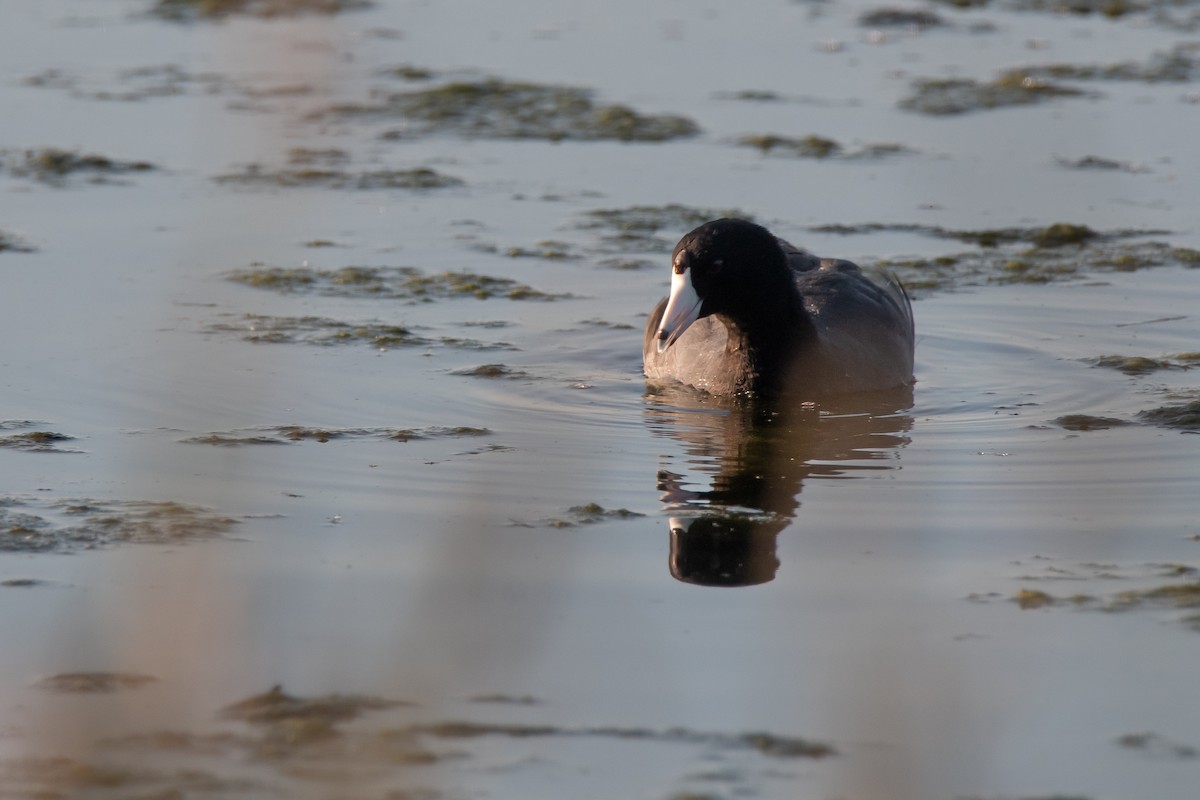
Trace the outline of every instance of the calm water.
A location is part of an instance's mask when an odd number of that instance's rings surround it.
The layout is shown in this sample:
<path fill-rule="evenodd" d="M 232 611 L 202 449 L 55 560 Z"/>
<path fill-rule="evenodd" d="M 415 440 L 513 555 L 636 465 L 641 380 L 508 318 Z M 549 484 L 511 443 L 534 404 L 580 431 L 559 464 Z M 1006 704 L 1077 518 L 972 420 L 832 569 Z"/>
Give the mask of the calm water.
<path fill-rule="evenodd" d="M 1119 17 L 925 5 L 943 24 L 860 24 L 876 3 L 463 3 L 389 2 L 332 15 L 169 22 L 148 13 L 153 2 L 58 0 L 5 5 L 0 33 L 0 232 L 14 247 L 0 259 L 0 797 L 783 798 L 878 800 L 1193 798 L 1200 781 L 1195 569 L 1200 566 L 1199 437 L 1141 413 L 1194 402 L 1200 275 L 1194 268 L 1200 61 L 1193 33 L 1150 12 Z M 916 259 L 917 383 L 913 392 L 812 408 L 749 408 L 678 390 L 647 392 L 640 375 L 641 325 L 667 284 L 669 247 L 706 211 L 746 213 L 816 253 L 865 261 Z M 510 139 L 438 129 L 374 109 L 392 95 L 489 78 L 592 89 L 594 102 L 690 118 L 702 133 L 665 142 Z M 1053 79 L 1086 94 L 945 116 L 899 108 L 920 79 L 991 81 L 1002 70 L 1045 64 L 1138 66 L 1141 80 Z M 1085 225 L 1100 235 L 1083 246 L 983 248 L 955 232 L 1010 228 L 1027 237 L 1053 223 Z M 42 172 L 25 154 L 50 148 L 157 166 L 154 170 Z M 834 139 L 841 154 L 819 160 L 737 145 L 740 136 Z M 439 189 L 358 188 L 365 173 L 422 168 L 462 181 Z M 485 299 L 455 290 L 460 273 L 500 280 Z M 1185 69 L 1176 81 L 1148 69 L 1173 47 Z M 960 271 L 933 286 L 920 279 L 950 254 Z M 883 157 L 857 155 L 877 143 L 906 148 Z"/>

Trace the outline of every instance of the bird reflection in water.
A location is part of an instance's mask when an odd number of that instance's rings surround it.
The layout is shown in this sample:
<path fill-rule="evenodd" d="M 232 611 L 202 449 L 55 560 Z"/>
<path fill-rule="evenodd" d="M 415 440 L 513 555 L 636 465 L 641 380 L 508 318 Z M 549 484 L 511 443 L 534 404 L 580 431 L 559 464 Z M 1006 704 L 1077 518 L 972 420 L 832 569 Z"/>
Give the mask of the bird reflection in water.
<path fill-rule="evenodd" d="M 679 581 L 706 586 L 747 586 L 771 582 L 780 566 L 776 551 L 777 536 L 796 516 L 802 484 L 810 477 L 852 476 L 854 472 L 895 469 L 899 451 L 908 443 L 912 417 L 907 413 L 913 402 L 912 388 L 843 396 L 817 405 L 718 398 L 681 386 L 654 389 L 646 394 L 645 416 L 652 433 L 678 441 L 684 446 L 684 470 L 659 469 L 656 484 L 670 520 L 670 572 Z"/>

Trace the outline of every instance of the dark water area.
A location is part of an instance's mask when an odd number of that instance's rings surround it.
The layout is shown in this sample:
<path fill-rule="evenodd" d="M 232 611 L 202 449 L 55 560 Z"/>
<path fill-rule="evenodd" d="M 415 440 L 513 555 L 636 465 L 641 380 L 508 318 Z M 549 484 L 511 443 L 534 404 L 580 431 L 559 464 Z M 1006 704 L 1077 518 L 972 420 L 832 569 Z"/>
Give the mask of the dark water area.
<path fill-rule="evenodd" d="M 758 2 L 743 5 L 252 1 L 58 0 L 5 7 L 0 44 L 0 632 L 0 797 L 783 798 L 894 800 L 1193 799 L 1200 776 L 1200 729 L 1190 686 L 1200 647 L 1200 381 L 1196 117 L 1200 110 L 1198 10 L 1185 4 Z M 915 295 L 917 383 L 909 390 L 808 403 L 754 404 L 643 383 L 640 350 L 647 312 L 668 291 L 671 247 L 690 228 L 716 216 L 748 216 L 814 253 L 893 269 Z"/>

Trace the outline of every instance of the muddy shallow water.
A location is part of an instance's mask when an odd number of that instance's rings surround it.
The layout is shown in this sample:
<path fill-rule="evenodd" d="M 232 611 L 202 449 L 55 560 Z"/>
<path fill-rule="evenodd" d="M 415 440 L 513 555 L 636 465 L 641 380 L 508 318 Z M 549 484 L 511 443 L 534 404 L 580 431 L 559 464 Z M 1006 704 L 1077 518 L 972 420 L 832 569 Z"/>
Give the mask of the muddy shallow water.
<path fill-rule="evenodd" d="M 1195 224 L 1200 58 L 1190 6 L 1148 4 L 1065 14 L 1048 4 L 756 3 L 738 8 L 657 2 L 566 8 L 560 3 L 179 3 L 57 0 L 6 10 L 0 37 L 0 624 L 0 797 L 548 797 L 944 799 L 1194 798 L 1200 763 L 1191 665 L 1200 653 L 1200 380 L 1200 235 Z M 727 214 L 750 216 L 814 252 L 895 268 L 916 294 L 918 382 L 912 391 L 805 407 L 750 407 L 671 388 L 647 391 L 640 376 L 641 325 L 666 286 L 670 246 L 700 220 Z"/>

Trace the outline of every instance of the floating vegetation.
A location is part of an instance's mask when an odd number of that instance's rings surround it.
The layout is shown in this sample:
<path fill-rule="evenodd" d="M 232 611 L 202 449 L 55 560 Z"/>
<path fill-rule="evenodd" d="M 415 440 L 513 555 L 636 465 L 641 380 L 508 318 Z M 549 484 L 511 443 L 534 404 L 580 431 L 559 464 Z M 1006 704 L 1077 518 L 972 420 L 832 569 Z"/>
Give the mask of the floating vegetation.
<path fill-rule="evenodd" d="M 606 509 L 598 504 L 593 502 L 579 506 L 575 506 L 568 509 L 569 518 L 549 518 L 541 521 L 538 525 L 513 523 L 525 527 L 533 527 L 544 526 L 556 528 L 569 528 L 581 524 L 592 524 L 611 519 L 617 519 L 626 520 L 644 517 L 644 514 L 623 508 L 617 509 Z"/>
<path fill-rule="evenodd" d="M 151 10 L 153 15 L 172 21 L 193 21 L 199 19 L 218 19 L 234 15 L 245 15 L 269 18 L 314 14 L 330 15 L 348 11 L 370 8 L 375 4 L 367 0 L 157 0 Z"/>
<path fill-rule="evenodd" d="M 1142 590 L 1126 590 L 1116 594 L 1109 606 L 1109 610 L 1120 611 L 1148 607 L 1154 607 L 1188 609 L 1200 608 L 1200 582 L 1166 584 Z"/>
<path fill-rule="evenodd" d="M 1157 759 L 1166 758 L 1188 760 L 1200 757 L 1200 750 L 1193 746 L 1172 741 L 1166 737 L 1152 732 L 1143 732 L 1132 734 L 1125 734 L 1118 737 L 1115 742 L 1120 748 L 1139 752 L 1147 756 Z"/>
<path fill-rule="evenodd" d="M 997 0 L 995 5 L 1009 10 L 1064 14 L 1088 15 L 1095 14 L 1116 18 L 1131 13 L 1147 10 L 1157 0 Z M 961 9 L 983 8 L 992 4 L 992 0 L 939 0 L 939 2 Z"/>
<path fill-rule="evenodd" d="M 996 249 L 990 249 L 929 258 L 881 260 L 870 262 L 872 266 L 888 269 L 898 275 L 909 289 L 919 294 L 973 286 L 1022 283 L 1037 284 L 1080 279 L 1098 273 L 1134 270 L 1168 265 L 1191 266 L 1190 262 L 1178 256 L 1175 248 L 1159 242 L 1127 243 L 1108 243 L 1094 245 L 1031 249 L 1014 253 Z"/>
<path fill-rule="evenodd" d="M 596 503 L 592 502 L 579 506 L 570 507 L 569 511 L 577 520 L 583 523 L 593 523 L 608 519 L 630 519 L 644 517 L 644 514 L 623 508 L 615 509 L 606 509 Z"/>
<path fill-rule="evenodd" d="M 294 165 L 311 165 L 315 164 L 336 165 L 350 162 L 350 154 L 346 151 L 339 148 L 312 148 L 296 147 L 288 150 L 288 163 Z"/>
<path fill-rule="evenodd" d="M 357 718 L 367 711 L 385 710 L 409 704 L 404 702 L 362 695 L 330 695 L 312 698 L 300 698 L 286 694 L 277 684 L 267 692 L 247 698 L 223 708 L 220 713 L 221 717 L 255 724 L 271 724 L 288 721 L 305 720 L 318 720 L 328 725 L 346 722 Z"/>
<path fill-rule="evenodd" d="M 1017 105 L 1025 105 L 1062 97 L 1085 96 L 1091 94 L 1053 81 L 1131 81 L 1155 84 L 1188 82 L 1200 78 L 1200 43 L 1184 43 L 1166 52 L 1155 53 L 1146 63 L 1122 62 L 1110 64 L 1057 64 L 1022 67 L 1001 72 L 994 81 L 982 82 L 968 79 L 920 80 L 916 82 L 914 94 L 900 102 L 899 107 L 931 115 L 945 115 Z"/>
<path fill-rule="evenodd" d="M 19 239 L 3 231 L 0 231 L 0 252 L 10 251 L 11 252 L 21 252 L 26 253 L 35 251 L 33 247 L 23 242 Z"/>
<path fill-rule="evenodd" d="M 57 148 L 44 148 L 39 150 L 11 151 L 0 151 L 0 165 L 13 176 L 31 179 L 51 185 L 63 185 L 69 177 L 81 173 L 91 175 L 94 182 L 102 182 L 111 176 L 156 170 L 156 165 L 143 161 L 122 161 L 96 154 L 83 154 Z"/>
<path fill-rule="evenodd" d="M 662 728 L 610 725 L 574 725 L 462 719 L 397 722 L 411 703 L 369 694 L 331 694 L 309 697 L 292 695 L 278 687 L 227 706 L 220 711 L 221 729 L 200 733 L 172 729 L 126 734 L 98 740 L 96 762 L 63 759 L 19 759 L 0 762 L 0 779 L 8 789 L 20 789 L 22 797 L 94 796 L 98 797 L 293 796 L 307 794 L 312 787 L 372 785 L 379 788 L 378 796 L 432 800 L 445 793 L 413 787 L 413 765 L 439 764 L 486 768 L 491 738 L 512 739 L 512 747 L 536 748 L 537 757 L 519 763 L 561 765 L 550 745 L 588 739 L 627 743 L 637 747 L 693 748 L 701 759 L 718 758 L 728 772 L 739 773 L 753 762 L 777 764 L 838 756 L 837 748 L 825 741 L 765 731 L 725 732 L 678 727 Z M 197 768 L 211 764 L 214 756 L 258 768 L 254 780 L 235 785 Z M 494 693 L 468 698 L 470 704 L 497 704 L 488 717 L 503 713 L 505 706 L 528 707 L 541 703 L 535 696 Z M 160 764 L 167 753 L 175 771 L 147 771 L 145 763 Z M 386 725 L 370 724 L 367 718 L 386 713 Z"/>
<path fill-rule="evenodd" d="M 1094 366 L 1116 369 L 1128 375 L 1137 376 L 1148 374 L 1160 370 L 1173 370 L 1186 369 L 1200 365 L 1200 352 L 1188 352 L 1160 358 L 1152 358 L 1140 356 L 1105 355 L 1089 360 Z"/>
<path fill-rule="evenodd" d="M 48 581 L 30 578 L 14 578 L 10 579 L 0 580 L 0 587 L 7 588 L 33 588 L 48 585 Z"/>
<path fill-rule="evenodd" d="M 440 722 L 413 726 L 412 730 L 418 733 L 439 738 L 470 739 L 486 736 L 503 736 L 512 738 L 559 737 L 594 737 L 704 745 L 728 750 L 749 749 L 769 757 L 785 759 L 796 758 L 820 759 L 837 755 L 836 749 L 831 745 L 823 742 L 762 732 L 738 734 L 709 733 L 683 728 L 673 728 L 662 730 L 631 727 L 566 727 L 550 725 L 455 722 Z"/>
<path fill-rule="evenodd" d="M 756 102 L 776 102 L 784 100 L 784 96 L 777 92 L 768 90 L 740 90 L 736 91 L 732 91 L 714 92 L 714 99 Z"/>
<path fill-rule="evenodd" d="M 739 146 L 756 148 L 766 155 L 777 153 L 793 157 L 820 159 L 837 157 L 847 159 L 867 160 L 913 152 L 900 144 L 871 144 L 857 150 L 850 151 L 834 140 L 814 135 L 797 138 L 786 137 L 770 134 L 743 136 L 734 142 Z"/>
<path fill-rule="evenodd" d="M 1096 416 L 1084 414 L 1072 414 L 1059 417 L 1053 420 L 1053 424 L 1070 431 L 1085 432 L 1099 430 L 1106 430 L 1116 427 L 1125 426 L 1131 424 L 1129 421 L 1117 418 Z"/>
<path fill-rule="evenodd" d="M 478 299 L 506 298 L 512 300 L 553 300 L 567 298 L 571 295 L 545 293 L 511 279 L 462 271 L 427 274 L 413 267 L 376 267 L 350 266 L 334 269 L 268 267 L 257 265 L 250 268 L 234 270 L 226 274 L 227 279 L 249 286 L 285 293 L 307 293 L 333 297 L 397 299 L 423 302 L 460 297 L 472 297 Z"/>
<path fill-rule="evenodd" d="M 921 29 L 941 26 L 945 24 L 944 20 L 938 15 L 930 11 L 919 9 L 908 9 L 892 7 L 885 7 L 866 12 L 860 15 L 858 22 L 860 26 L 875 28 L 898 28 Z"/>
<path fill-rule="evenodd" d="M 542 705 L 542 701 L 538 698 L 530 695 L 511 695 L 499 693 L 485 694 L 478 695 L 468 698 L 469 702 L 484 704 L 496 704 L 526 706 Z"/>
<path fill-rule="evenodd" d="M 385 77 L 389 77 L 396 78 L 407 81 L 423 81 L 430 80 L 436 77 L 434 72 L 428 69 L 411 65 L 399 65 L 386 68 L 377 71 L 376 74 Z"/>
<path fill-rule="evenodd" d="M 385 169 L 354 173 L 337 169 L 316 167 L 269 169 L 258 164 L 249 164 L 240 171 L 216 176 L 213 180 L 219 183 L 243 186 L 259 186 L 288 188 L 307 187 L 354 190 L 424 190 L 446 188 L 464 185 L 462 180 L 426 167 L 399 170 Z"/>
<path fill-rule="evenodd" d="M 1005 74 L 1018 74 L 1036 79 L 1051 79 L 1085 81 L 1126 81 L 1148 83 L 1179 83 L 1192 81 L 1200 78 L 1200 44 L 1192 42 L 1178 45 L 1168 51 L 1153 54 L 1145 63 L 1131 62 L 1120 62 L 1109 64 L 1055 64 L 1022 68 Z"/>
<path fill-rule="evenodd" d="M 486 364 L 475 367 L 452 371 L 453 375 L 477 377 L 491 379 L 531 380 L 535 377 L 529 373 L 500 364 Z"/>
<path fill-rule="evenodd" d="M 296 317 L 246 314 L 238 316 L 237 322 L 220 322 L 208 324 L 207 332 L 239 334 L 244 340 L 256 343 L 301 343 L 321 345 L 366 344 L 380 348 L 431 344 L 431 340 L 416 335 L 404 326 L 375 322 L 355 323 L 315 316 Z"/>
<path fill-rule="evenodd" d="M 1123 171 L 1133 173 L 1145 173 L 1150 171 L 1148 167 L 1137 164 L 1094 156 L 1085 156 L 1077 159 L 1057 158 L 1056 163 L 1060 166 L 1068 169 L 1089 171 Z"/>
<path fill-rule="evenodd" d="M 840 154 L 842 150 L 841 145 L 833 140 L 815 135 L 810 135 L 800 138 L 792 138 L 768 134 L 743 136 L 736 141 L 737 146 L 753 147 L 766 154 L 776 150 L 786 151 L 790 155 L 798 157 L 821 159 Z"/>
<path fill-rule="evenodd" d="M 598 260 L 597 264 L 605 268 L 617 270 L 633 271 L 659 267 L 660 263 L 649 259 L 635 258 L 612 257 Z"/>
<path fill-rule="evenodd" d="M 215 432 L 183 439 L 183 443 L 229 447 L 252 445 L 283 445 L 306 441 L 326 442 L 344 439 L 375 439 L 402 442 L 438 438 L 471 438 L 490 435 L 490 429 L 465 426 L 444 427 L 434 426 L 415 429 L 376 427 L 350 428 L 321 428 L 287 425 L 261 428 L 250 428 L 224 432 Z"/>
<path fill-rule="evenodd" d="M 0 502 L 0 551 L 17 552 L 68 552 L 120 544 L 180 544 L 224 536 L 237 524 L 237 520 L 203 507 L 167 501 L 69 500 L 46 501 L 39 499 L 7 498 Z"/>
<path fill-rule="evenodd" d="M 1184 404 L 1166 405 L 1158 408 L 1141 411 L 1137 416 L 1141 419 L 1153 424 L 1165 427 L 1181 429 L 1186 432 L 1200 432 L 1200 400 L 1194 400 Z"/>
<path fill-rule="evenodd" d="M 972 230 L 949 229 L 937 226 L 901 223 L 868 223 L 857 225 L 836 224 L 812 226 L 808 229 L 814 232 L 853 235 L 879 232 L 910 232 L 942 239 L 950 239 L 976 244 L 982 247 L 996 247 L 1007 244 L 1030 244 L 1040 248 L 1045 248 L 1084 243 L 1091 241 L 1107 241 L 1165 233 L 1158 230 L 1117 230 L 1100 232 L 1083 225 L 1071 223 L 1055 223 L 1042 227 L 1007 228 Z M 1183 248 L 1179 250 L 1180 260 L 1184 260 Z"/>
<path fill-rule="evenodd" d="M 4 448 L 29 452 L 56 453 L 81 453 L 81 450 L 60 447 L 61 443 L 75 440 L 75 437 L 60 433 L 45 431 L 34 431 L 22 433 L 0 436 L 0 448 Z"/>
<path fill-rule="evenodd" d="M 702 208 L 673 204 L 658 206 L 634 206 L 623 208 L 594 210 L 586 213 L 579 227 L 588 230 L 602 230 L 605 246 L 627 252 L 668 252 L 682 234 L 708 221 L 724 217 L 735 217 L 750 220 L 752 216 L 736 209 Z M 673 238 L 665 239 L 655 235 L 663 229 L 671 232 Z"/>
<path fill-rule="evenodd" d="M 1080 565 L 1085 575 L 1074 569 L 1053 566 L 1042 576 L 1023 576 L 1021 580 L 1043 580 L 1076 581 L 1096 578 L 1111 580 L 1135 578 L 1145 580 L 1147 566 L 1157 578 L 1186 579 L 1142 588 L 1121 590 L 1104 596 L 1079 592 L 1066 595 L 1052 594 L 1043 590 L 1024 587 L 1006 599 L 997 594 L 968 596 L 970 600 L 985 602 L 1002 598 L 1025 610 L 1066 607 L 1082 611 L 1098 611 L 1111 613 L 1158 609 L 1192 611 L 1200 608 L 1200 581 L 1195 580 L 1200 571 L 1190 565 L 1174 563 L 1139 565 L 1133 570 L 1134 574 L 1114 564 L 1086 563 Z M 1194 613 L 1180 619 L 1187 627 L 1200 631 L 1200 614 Z"/>
<path fill-rule="evenodd" d="M 970 79 L 941 79 L 916 81 L 913 94 L 898 103 L 901 108 L 929 115 L 950 115 L 997 108 L 1038 103 L 1057 98 L 1085 96 L 1084 91 L 1051 83 L 1041 78 L 1019 71 L 1005 72 L 992 82 L 982 82 Z"/>
<path fill-rule="evenodd" d="M 71 797 L 110 798 L 249 797 L 260 796 L 264 789 L 256 781 L 240 778 L 230 778 L 198 768 L 172 771 L 161 771 L 138 766 L 118 766 L 107 763 L 95 763 L 64 757 L 26 757 L 0 762 L 0 780 L 10 796 L 26 798 L 62 798 Z"/>
<path fill-rule="evenodd" d="M 522 247 L 516 246 L 506 249 L 503 254 L 511 258 L 534 258 L 557 261 L 579 259 L 583 256 L 572 252 L 570 243 L 551 240 L 543 240 L 536 243 L 534 247 Z"/>
<path fill-rule="evenodd" d="M 946 229 L 934 226 L 873 223 L 853 226 L 837 225 L 814 226 L 810 230 L 825 233 L 859 234 L 881 231 L 903 231 L 979 244 L 982 250 L 924 258 L 874 260 L 869 265 L 888 269 L 900 276 L 910 290 L 925 292 L 998 283 L 1041 283 L 1077 279 L 1096 273 L 1133 271 L 1160 266 L 1195 267 L 1200 260 L 1200 252 L 1155 241 L 1125 242 L 1120 240 L 1157 234 L 1163 231 L 1131 230 L 1096 231 L 1086 226 L 1060 222 L 1046 227 L 997 229 L 975 231 Z M 1032 245 L 1024 250 L 1012 248 L 1017 244 Z"/>
<path fill-rule="evenodd" d="M 116 672 L 77 672 L 57 674 L 38 681 L 37 688 L 53 692 L 77 694 L 89 694 L 111 693 L 123 690 L 136 689 L 158 681 L 153 677 L 139 674 Z"/>
<path fill-rule="evenodd" d="M 336 105 L 316 114 L 317 118 L 403 119 L 407 125 L 403 130 L 390 132 L 387 138 L 404 138 L 440 133 L 482 138 L 564 140 L 613 140 L 629 142 L 661 142 L 699 134 L 699 127 L 688 118 L 672 115 L 643 115 L 623 105 L 596 105 L 591 92 L 580 88 L 490 79 L 473 82 L 454 82 L 430 89 L 389 95 L 381 103 Z"/>
<path fill-rule="evenodd" d="M 111 76 L 93 71 L 82 74 L 74 74 L 53 68 L 25 77 L 21 84 L 32 87 L 63 90 L 78 98 L 102 101 L 137 102 L 160 97 L 176 97 L 189 94 L 212 95 L 233 90 L 250 97 L 273 96 L 280 93 L 293 94 L 305 94 L 313 92 L 313 87 L 306 85 L 260 89 L 244 88 L 227 76 L 212 72 L 191 72 L 178 64 L 162 64 L 122 70 L 114 74 L 115 86 L 95 88 L 96 84 Z"/>

